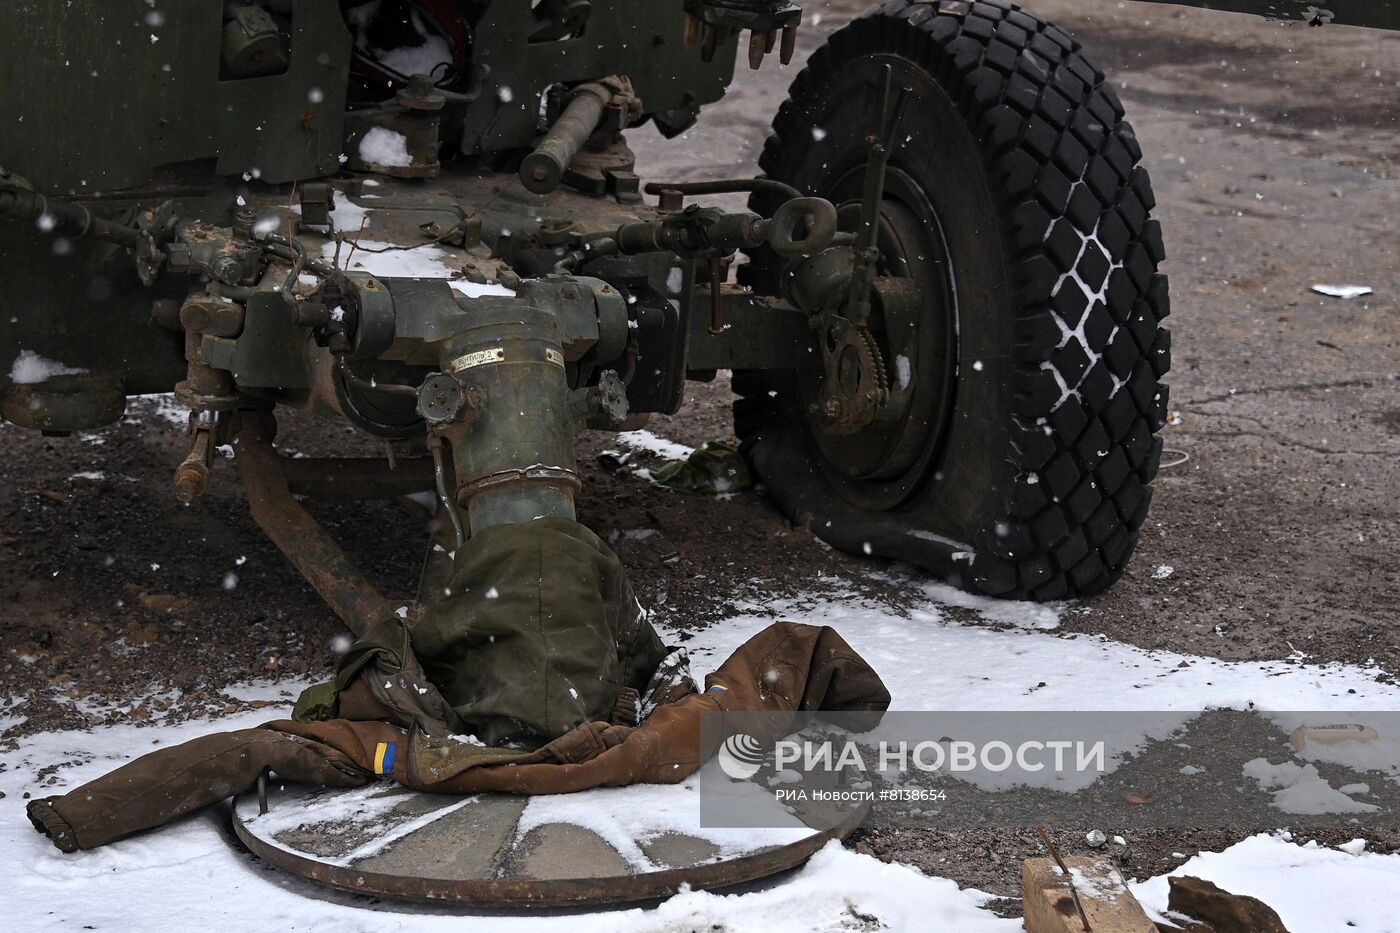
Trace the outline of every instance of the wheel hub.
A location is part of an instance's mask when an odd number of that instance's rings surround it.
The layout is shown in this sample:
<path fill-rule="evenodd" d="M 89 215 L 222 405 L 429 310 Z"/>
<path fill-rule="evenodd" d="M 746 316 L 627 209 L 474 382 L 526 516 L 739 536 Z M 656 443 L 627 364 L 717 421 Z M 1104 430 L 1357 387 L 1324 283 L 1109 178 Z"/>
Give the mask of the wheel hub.
<path fill-rule="evenodd" d="M 911 493 L 935 463 L 952 406 L 956 376 L 956 302 L 951 267 L 938 218 L 926 196 L 909 175 L 892 165 L 889 169 L 876 244 L 879 254 L 868 328 L 858 328 L 838 316 L 822 332 L 825 366 L 801 379 L 802 403 L 825 470 L 847 497 L 866 507 L 891 509 Z M 839 228 L 849 232 L 859 223 L 864 167 L 856 166 L 840 179 L 828 196 L 839 208 Z"/>

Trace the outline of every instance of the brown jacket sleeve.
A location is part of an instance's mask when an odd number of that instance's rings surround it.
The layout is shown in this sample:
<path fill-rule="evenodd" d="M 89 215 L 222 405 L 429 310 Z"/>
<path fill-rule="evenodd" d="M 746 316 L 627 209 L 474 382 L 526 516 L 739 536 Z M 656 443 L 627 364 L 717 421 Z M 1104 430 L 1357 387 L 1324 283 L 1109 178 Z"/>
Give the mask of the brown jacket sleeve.
<path fill-rule="evenodd" d="M 432 792 L 465 794 L 492 791 L 526 794 L 562 793 L 635 783 L 679 783 L 702 765 L 701 727 L 705 714 L 723 711 L 786 713 L 815 709 L 880 712 L 888 707 L 890 696 L 877 675 L 832 628 L 779 622 L 750 639 L 705 681 L 707 690 L 658 708 L 639 728 L 587 721 L 539 750 L 521 752 L 455 743 L 460 754 L 441 755 L 443 745 L 415 729 L 411 734 L 384 721 L 272 722 L 260 728 L 217 734 L 151 753 L 63 796 L 30 802 L 30 819 L 64 851 L 98 846 L 163 823 L 247 789 L 266 768 L 287 780 L 346 787 L 360 786 L 382 769 L 385 756 L 375 755 L 380 745 L 395 744 L 391 777 L 408 786 Z"/>
<path fill-rule="evenodd" d="M 27 810 L 32 823 L 64 851 L 93 848 L 168 822 L 249 788 L 267 768 L 287 780 L 343 787 L 361 786 L 368 780 L 368 773 L 339 751 L 288 734 L 257 728 L 207 735 L 182 744 L 152 752 L 62 796 L 30 801 Z"/>

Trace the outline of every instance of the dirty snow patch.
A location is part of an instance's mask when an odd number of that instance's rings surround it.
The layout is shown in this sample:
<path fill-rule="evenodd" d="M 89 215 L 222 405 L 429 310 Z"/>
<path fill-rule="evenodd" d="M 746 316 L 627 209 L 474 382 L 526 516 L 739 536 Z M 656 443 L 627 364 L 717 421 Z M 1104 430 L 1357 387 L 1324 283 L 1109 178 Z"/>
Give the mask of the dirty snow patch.
<path fill-rule="evenodd" d="M 589 829 L 607 842 L 638 872 L 654 871 L 665 867 L 648 857 L 639 844 L 675 832 L 706 840 L 717 847 L 724 858 L 738 857 L 768 846 L 783 846 L 809 837 L 813 831 L 801 825 L 794 817 L 786 828 L 727 828 L 702 826 L 699 820 L 702 784 L 714 792 L 720 787 L 750 798 L 748 805 L 759 805 L 773 811 L 774 822 L 788 815 L 776 812 L 772 794 L 760 786 L 746 782 L 728 783 L 718 771 L 718 764 L 714 761 L 679 785 L 642 784 L 597 789 L 568 794 L 530 797 L 517 826 L 517 842 L 533 829 L 561 822 Z"/>
<path fill-rule="evenodd" d="M 360 238 L 357 243 L 347 242 L 339 246 L 339 263 L 348 271 L 362 271 L 379 277 L 450 278 L 457 273 L 445 263 L 448 253 L 440 247 L 429 245 L 406 248 L 399 244 Z M 329 263 L 336 262 L 337 244 L 332 242 L 322 245 L 322 258 Z"/>
<path fill-rule="evenodd" d="M 1037 630 L 1035 625 L 1000 628 L 959 624 L 947 610 L 972 597 L 912 573 L 889 575 L 923 596 L 898 608 L 846 594 L 768 600 L 743 606 L 739 615 L 692 633 L 687 645 L 697 670 L 713 670 L 744 642 L 777 619 L 834 627 L 878 671 L 893 695 L 893 710 L 1078 711 L 1201 711 L 1210 708 L 1326 711 L 1395 710 L 1400 702 L 1400 687 L 1378 682 L 1382 668 L 1338 664 L 1314 665 L 1283 660 L 1247 662 L 1145 649 L 1089 634 L 1060 635 Z M 1012 603 L 1006 611 L 1035 613 L 1048 607 Z M 679 634 L 658 620 L 662 638 L 674 640 Z M 1308 745 L 1309 756 L 1321 759 L 1324 751 Z M 1338 758 L 1340 746 L 1329 746 L 1324 754 Z"/>

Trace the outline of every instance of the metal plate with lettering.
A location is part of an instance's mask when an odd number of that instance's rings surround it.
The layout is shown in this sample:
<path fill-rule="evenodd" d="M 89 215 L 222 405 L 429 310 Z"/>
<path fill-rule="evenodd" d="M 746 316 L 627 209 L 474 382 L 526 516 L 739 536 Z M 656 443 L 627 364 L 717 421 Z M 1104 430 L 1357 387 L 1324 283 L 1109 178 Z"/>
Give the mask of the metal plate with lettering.
<path fill-rule="evenodd" d="M 466 354 L 451 361 L 448 367 L 451 372 L 456 373 L 483 365 L 505 361 L 505 352 L 503 348 L 497 347 L 492 349 L 477 351 Z"/>

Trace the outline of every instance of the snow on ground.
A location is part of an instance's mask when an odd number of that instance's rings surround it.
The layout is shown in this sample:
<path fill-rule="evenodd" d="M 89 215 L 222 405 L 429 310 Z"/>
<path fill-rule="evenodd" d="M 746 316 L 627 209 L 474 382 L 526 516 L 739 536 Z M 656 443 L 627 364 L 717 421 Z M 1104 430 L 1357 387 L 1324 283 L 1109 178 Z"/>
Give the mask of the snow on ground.
<path fill-rule="evenodd" d="M 222 814 L 210 812 L 95 852 L 64 856 L 27 825 L 21 796 L 52 794 L 102 774 L 155 744 L 170 745 L 209 731 L 251 726 L 277 715 L 275 708 L 168 727 L 121 726 L 27 737 L 19 750 L 0 755 L 0 850 L 7 853 L 11 911 L 38 928 L 91 924 L 101 929 L 184 929 L 216 924 L 220 929 L 438 929 L 461 924 L 441 913 L 397 913 L 313 889 L 298 880 L 267 869 L 232 846 L 220 829 Z M 770 604 L 780 617 L 834 625 L 887 677 L 898 709 L 1195 709 L 1252 702 L 1266 708 L 1395 708 L 1400 689 L 1375 683 L 1375 672 L 1341 665 L 1317 666 L 1280 662 L 1232 662 L 1143 650 L 1091 636 L 1060 637 L 1023 627 L 998 629 L 958 624 L 947 618 L 931 586 L 928 599 L 902 616 L 857 599 L 814 599 L 799 605 Z M 890 929 L 1016 930 L 1019 922 L 999 919 L 980 907 L 987 898 L 898 865 L 889 865 L 833 846 L 786 883 L 741 895 L 681 894 L 654 910 L 500 921 L 501 927 L 514 931 L 662 930 L 723 924 L 729 929 L 807 930 L 836 928 L 854 912 L 877 916 Z M 1400 858 L 1299 850 L 1280 841 L 1249 841 L 1240 846 L 1268 846 L 1276 867 L 1291 857 L 1308 880 L 1287 888 L 1345 892 L 1400 875 Z M 756 610 L 702 630 L 690 643 L 697 672 L 709 670 L 773 617 Z M 1229 853 L 1201 857 L 1188 865 L 1228 889 L 1274 897 L 1233 881 L 1268 881 L 1269 872 L 1246 870 L 1249 859 Z M 286 700 L 287 685 L 248 683 L 229 689 L 232 696 Z M 67 761 L 51 786 L 33 784 L 39 767 Z M 1004 604 L 998 610 L 1008 619 L 1021 610 L 1038 619 L 1044 608 Z M 1346 902 L 1357 906 L 1400 897 L 1395 891 Z M 1359 914 L 1373 930 L 1385 929 L 1377 915 Z M 1140 887 L 1154 897 L 1156 880 Z"/>
<path fill-rule="evenodd" d="M 632 449 L 654 454 L 669 460 L 682 460 L 687 458 L 694 452 L 694 448 L 661 437 L 648 430 L 637 430 L 617 433 L 613 438 L 619 443 Z"/>
<path fill-rule="evenodd" d="M 149 418 L 159 418 L 176 427 L 187 428 L 190 411 L 178 402 L 172 393 L 164 393 L 130 397 L 127 403 L 127 412 L 123 420 L 127 423 L 138 424 Z"/>
<path fill-rule="evenodd" d="M 1365 813 L 1379 810 L 1378 806 L 1354 800 L 1346 793 L 1331 786 L 1327 780 L 1321 777 L 1315 765 L 1309 764 L 1302 766 L 1289 761 L 1273 764 L 1261 756 L 1245 763 L 1242 770 L 1244 777 L 1251 779 L 1264 789 L 1274 791 L 1274 806 L 1287 813 L 1310 815 L 1337 813 Z M 1366 789 L 1362 793 L 1369 792 L 1369 786 L 1362 784 L 1353 786 Z"/>
<path fill-rule="evenodd" d="M 1376 682 L 1381 669 L 1334 664 L 1314 665 L 1290 661 L 1235 662 L 1163 651 L 1149 651 L 1094 635 L 1062 636 L 1036 631 L 1045 620 L 1046 606 L 1002 602 L 996 611 L 1000 620 L 1026 619 L 1021 629 L 1007 630 L 960 624 L 948 619 L 943 601 L 945 587 L 908 576 L 910 587 L 923 588 L 926 598 L 901 615 L 860 598 L 774 601 L 697 632 L 686 642 L 697 674 L 715 668 L 742 643 L 776 619 L 834 626 L 878 671 L 893 695 L 893 710 L 974 710 L 1191 711 L 1214 708 L 1338 711 L 1400 709 L 1400 688 Z"/>
<path fill-rule="evenodd" d="M 426 245 L 406 249 L 392 243 L 362 237 L 343 244 L 327 243 L 322 248 L 322 259 L 329 263 L 335 263 L 338 251 L 341 266 L 350 270 L 386 277 L 450 278 L 457 273 L 446 264 L 450 254 L 440 246 Z"/>
<path fill-rule="evenodd" d="M 1170 874 L 1202 877 L 1233 893 L 1256 897 L 1274 909 L 1289 930 L 1305 933 L 1396 933 L 1400 928 L 1400 856 L 1365 853 L 1362 846 L 1348 842 L 1345 851 L 1321 847 L 1315 841 L 1300 845 L 1283 835 L 1260 834 L 1243 841 L 1220 853 L 1203 853 L 1174 869 Z M 1166 910 L 1169 890 L 1166 875 L 1129 886 L 1142 904 L 1160 917 Z"/>
<path fill-rule="evenodd" d="M 899 612 L 824 584 L 821 595 L 751 607 L 726 622 L 704 628 L 688 641 L 697 675 L 714 668 L 745 640 L 777 618 L 834 626 L 885 676 L 897 710 L 1122 710 L 1197 711 L 1211 706 L 1273 710 L 1379 710 L 1400 708 L 1400 688 L 1377 683 L 1378 669 L 1288 661 L 1236 662 L 1135 648 L 1099 636 L 1050 634 L 1058 621 L 1057 608 L 980 600 L 903 571 L 892 572 L 922 597 Z M 18 750 L 0 753 L 0 840 L 10 916 L 25 917 L 26 929 L 75 928 L 166 930 L 209 926 L 231 931 L 277 929 L 433 930 L 463 927 L 460 914 L 370 903 L 317 888 L 263 865 L 229 842 L 217 809 L 94 852 L 63 855 L 29 826 L 23 810 L 24 795 L 45 796 L 78 785 L 157 745 L 171 745 L 210 731 L 251 726 L 281 714 L 274 708 L 161 727 L 126 725 L 26 736 Z M 549 917 L 479 918 L 479 927 L 512 931 L 654 931 L 710 928 L 788 930 L 843 929 L 867 914 L 891 930 L 1013 931 L 1021 927 L 982 908 L 990 898 L 904 866 L 888 865 L 833 844 L 784 882 L 734 896 L 685 891 L 655 909 Z M 1303 848 L 1277 837 L 1259 836 L 1219 854 L 1203 854 L 1177 869 L 1262 898 L 1296 930 L 1398 930 L 1392 919 L 1400 915 L 1400 857 Z M 690 450 L 644 431 L 619 436 L 625 445 L 678 458 Z M 283 702 L 294 693 L 284 684 L 253 683 L 230 687 L 230 695 Z M 1165 909 L 1166 881 L 1159 878 L 1136 885 L 1138 895 L 1157 911 Z M 973 610 L 995 625 L 959 623 L 948 609 Z M 582 795 L 540 807 L 562 813 L 588 802 Z M 624 791 L 594 791 L 615 808 Z M 3 714 L 14 702 L 0 699 L 0 731 L 11 724 Z M 44 779 L 39 769 L 67 762 Z M 635 788 L 636 795 L 657 794 L 656 788 Z"/>
<path fill-rule="evenodd" d="M 24 919 L 24 930 L 91 928 L 152 931 L 214 929 L 231 932 L 277 930 L 435 931 L 463 929 L 463 916 L 449 911 L 380 904 L 318 888 L 260 863 L 230 842 L 223 829 L 224 813 L 217 807 L 165 827 L 91 852 L 62 854 L 31 828 L 23 812 L 23 793 L 44 796 L 96 777 L 157 744 L 172 745 L 216 729 L 249 728 L 269 718 L 266 710 L 158 728 L 128 725 L 27 736 L 21 749 L 0 755 L 0 851 L 4 851 L 7 913 Z M 945 879 L 925 877 L 911 868 L 883 863 L 833 844 L 783 883 L 735 896 L 685 891 L 655 909 L 552 916 L 478 917 L 473 929 L 503 929 L 516 933 L 635 933 L 716 928 L 735 930 L 762 929 L 776 933 L 837 929 L 855 913 L 876 913 L 890 930 L 1014 931 L 1020 922 L 998 919 L 980 907 L 990 899 Z M 35 785 L 34 774 L 41 766 L 77 760 L 58 772 L 56 784 Z"/>

